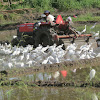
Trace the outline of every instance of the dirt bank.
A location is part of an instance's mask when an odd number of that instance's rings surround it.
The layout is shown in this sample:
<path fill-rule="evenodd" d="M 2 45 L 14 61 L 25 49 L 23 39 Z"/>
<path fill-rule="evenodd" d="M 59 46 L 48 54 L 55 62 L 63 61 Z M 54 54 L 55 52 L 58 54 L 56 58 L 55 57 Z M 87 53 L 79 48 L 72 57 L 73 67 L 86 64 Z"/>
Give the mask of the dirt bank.
<path fill-rule="evenodd" d="M 4 25 L 0 25 L 0 31 L 7 30 L 12 30 L 17 29 L 17 26 L 24 23 L 25 22 L 22 22 L 18 23 L 20 22 L 16 23 L 8 24 Z M 93 24 L 97 22 L 100 23 L 99 21 L 76 21 L 78 22 L 74 22 L 74 24 Z M 34 22 L 35 22 L 35 21 L 34 20 Z"/>
<path fill-rule="evenodd" d="M 35 10 L 32 8 L 33 9 L 29 9 L 25 8 L 27 9 L 22 9 L 10 10 L 0 11 L 2 15 L 3 13 L 3 17 L 7 17 L 5 18 L 4 19 L 8 22 L 12 20 L 8 18 L 10 18 L 9 15 L 10 14 L 14 14 L 15 16 L 15 13 L 17 18 L 18 14 L 22 14 L 21 13 L 23 14 L 18 18 L 18 21 L 16 20 L 12 22 L 14 23 L 10 24 L 3 25 L 3 23 L 0 24 L 0 31 L 5 30 L 10 30 L 15 29 L 18 27 L 16 26 L 22 23 L 29 22 L 36 22 L 37 21 L 37 17 L 38 19 L 42 13 L 36 12 L 32 13 L 32 10 Z M 62 16 L 67 18 L 68 16 L 72 16 L 73 18 L 73 15 L 78 15 L 76 16 L 82 15 L 86 15 L 84 14 L 89 13 L 93 14 L 93 18 L 95 16 L 100 16 L 100 8 L 90 8 L 92 9 L 88 9 L 76 10 L 70 10 L 63 12 L 60 11 L 56 9 L 52 12 L 51 11 L 52 15 L 53 15 L 57 17 L 57 15 L 62 15 Z M 98 21 L 76 21 L 75 24 L 88 24 L 91 23 L 89 24 L 97 22 L 100 23 L 100 21 L 96 20 Z M 20 22 L 19 20 L 20 18 Z"/>
<path fill-rule="evenodd" d="M 58 70 L 66 69 L 73 70 L 75 67 L 76 69 L 83 68 L 91 68 L 89 67 L 95 68 L 95 66 L 99 66 L 99 64 L 100 58 L 96 58 L 92 59 L 85 59 L 77 61 L 66 61 L 61 63 L 49 64 L 38 66 L 23 68 L 18 69 L 20 68 L 14 68 L 6 70 L 6 71 L 8 75 L 8 76 L 13 77 L 21 76 L 30 74 L 34 73 L 45 72 L 49 72 L 47 71 L 52 72 Z"/>

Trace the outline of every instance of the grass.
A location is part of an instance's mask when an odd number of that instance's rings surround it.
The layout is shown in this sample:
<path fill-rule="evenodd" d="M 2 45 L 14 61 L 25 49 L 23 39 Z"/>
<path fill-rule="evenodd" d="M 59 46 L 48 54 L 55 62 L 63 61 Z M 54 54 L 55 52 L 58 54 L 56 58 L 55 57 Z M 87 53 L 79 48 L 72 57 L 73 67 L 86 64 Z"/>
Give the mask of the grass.
<path fill-rule="evenodd" d="M 50 88 L 52 87 L 48 88 L 47 87 L 43 88 L 45 87 L 40 88 L 38 87 L 32 88 L 28 87 L 23 84 L 23 86 L 17 87 L 16 86 L 10 87 L 11 86 L 7 87 L 1 87 L 0 89 L 3 94 L 1 96 L 2 99 L 3 97 L 8 100 L 14 99 L 12 100 L 17 100 L 17 98 L 20 98 L 20 100 L 30 100 L 34 99 L 35 100 L 39 100 L 43 98 L 46 98 L 48 100 L 54 100 L 52 99 L 59 100 L 64 100 L 66 98 L 69 100 L 73 100 L 71 99 L 78 100 L 89 100 L 93 99 L 94 100 L 93 98 L 96 96 L 99 100 L 100 98 L 100 89 L 98 88 L 88 88 L 90 87 L 85 88 L 81 88 L 65 87 L 54 87 Z"/>
<path fill-rule="evenodd" d="M 5 31 L 0 31 L 0 39 L 1 41 L 5 41 L 6 40 L 11 41 L 13 37 L 13 35 L 16 35 L 18 33 L 16 31 L 18 30 L 7 30 Z"/>
<path fill-rule="evenodd" d="M 93 16 L 93 14 L 91 13 L 87 13 L 83 15 L 80 15 L 76 18 L 74 18 L 74 21 L 100 21 L 100 16 Z"/>
<path fill-rule="evenodd" d="M 18 23 L 23 22 L 34 22 L 35 21 L 34 18 L 36 19 L 37 17 L 35 13 L 36 13 L 36 9 L 35 11 L 33 10 L 29 10 L 28 12 L 26 11 L 20 12 L 19 14 L 15 12 L 11 13 L 8 13 L 4 14 L 6 13 L 1 13 L 0 16 L 0 25 L 2 25 L 10 23 L 15 23 L 20 22 Z M 91 12 L 86 12 L 86 13 L 78 15 L 78 17 L 76 18 L 72 17 L 73 22 L 84 21 L 84 22 L 91 21 L 100 22 L 100 16 L 97 16 L 95 15 Z M 67 14 L 66 12 L 65 16 L 63 16 L 64 21 L 67 17 L 64 17 L 68 15 Z M 43 13 L 43 9 L 41 9 L 40 13 Z M 55 13 L 55 11 L 52 11 L 52 8 L 51 11 Z M 97 13 L 99 13 L 98 11 Z M 60 15 L 60 12 L 59 13 Z M 38 16 L 39 18 L 39 15 Z"/>
<path fill-rule="evenodd" d="M 86 32 L 85 33 L 91 34 L 89 33 L 96 32 L 97 34 L 97 31 L 100 31 L 100 27 L 99 23 L 97 23 L 94 29 L 90 29 L 94 24 L 95 23 L 89 24 L 91 23 L 87 23 L 84 25 L 85 24 L 81 24 L 75 25 L 76 24 L 73 25 L 76 29 L 77 30 L 81 32 L 85 27 L 85 25 L 87 25 L 86 28 Z"/>
<path fill-rule="evenodd" d="M 35 8 L 39 10 L 37 11 L 41 11 L 41 9 L 44 9 L 44 10 L 48 9 L 49 10 L 55 8 L 60 10 L 60 11 L 64 10 L 64 11 L 68 10 L 72 10 L 77 9 L 75 10 L 79 9 L 80 11 L 80 9 L 89 8 L 100 8 L 100 1 L 98 0 L 25 0 L 21 3 L 12 4 L 10 7 L 8 5 L 4 5 L 0 4 L 1 9 L 3 5 L 4 8 L 2 9 L 9 9 L 7 10 L 15 9 L 30 8 Z M 39 7 L 40 9 L 38 9 Z"/>

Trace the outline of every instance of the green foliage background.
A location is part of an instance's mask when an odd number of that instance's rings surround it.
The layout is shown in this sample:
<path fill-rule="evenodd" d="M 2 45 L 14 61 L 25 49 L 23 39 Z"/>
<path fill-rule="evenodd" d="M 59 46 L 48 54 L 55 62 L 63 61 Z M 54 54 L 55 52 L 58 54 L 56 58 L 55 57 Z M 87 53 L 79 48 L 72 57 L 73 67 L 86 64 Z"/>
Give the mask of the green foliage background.
<path fill-rule="evenodd" d="M 49 9 L 47 10 L 52 10 L 54 8 L 61 10 L 59 11 L 64 10 L 74 10 L 72 9 L 80 10 L 84 8 L 100 8 L 100 0 L 19 0 L 23 2 L 22 3 L 12 4 L 10 8 L 6 6 L 4 8 L 7 10 L 13 9 L 28 8 L 37 8 L 38 10 L 39 11 Z M 0 9 L 2 7 L 1 3 L 0 5 Z M 19 2 L 18 0 L 14 0 L 14 1 Z"/>
<path fill-rule="evenodd" d="M 64 12 L 70 11 L 70 13 L 74 11 L 74 12 L 77 16 L 77 11 L 81 11 L 82 12 L 83 10 L 83 13 L 80 13 L 80 16 L 79 14 L 77 19 L 73 18 L 73 22 L 76 21 L 100 21 L 99 11 L 97 9 L 99 8 L 100 10 L 100 0 L 12 0 L 12 3 L 10 7 L 8 4 L 8 0 L 3 0 L 3 3 L 0 2 L 0 11 L 7 10 L 21 9 L 26 8 L 32 8 L 34 9 L 23 10 L 19 12 L 14 11 L 16 12 L 11 13 L 7 12 L 9 13 L 1 12 L 0 15 L 0 25 L 11 23 L 19 22 L 26 21 L 24 22 L 33 21 L 33 16 L 34 18 L 35 13 L 40 12 L 38 13 L 42 13 L 45 11 L 43 10 L 48 10 L 52 13 L 54 12 L 56 15 L 56 11 L 62 12 L 66 13 Z M 96 8 L 95 10 L 96 12 L 92 12 L 91 8 Z M 66 18 L 67 17 L 62 15 L 63 19 L 65 20 Z M 65 14 L 69 16 L 67 13 Z M 93 13 L 97 13 L 95 14 Z M 17 3 L 14 3 L 15 2 Z M 7 4 L 4 4 L 5 3 Z M 98 16 L 97 14 L 98 13 Z"/>

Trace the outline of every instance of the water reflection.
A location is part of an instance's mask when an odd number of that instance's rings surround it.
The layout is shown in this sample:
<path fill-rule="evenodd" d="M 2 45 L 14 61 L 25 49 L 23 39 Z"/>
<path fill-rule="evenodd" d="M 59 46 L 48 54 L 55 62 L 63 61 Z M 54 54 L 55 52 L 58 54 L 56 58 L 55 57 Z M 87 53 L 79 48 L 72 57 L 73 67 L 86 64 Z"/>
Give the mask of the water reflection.
<path fill-rule="evenodd" d="M 13 77 L 8 79 L 11 81 L 12 80 L 17 80 L 21 79 L 17 77 Z"/>
<path fill-rule="evenodd" d="M 44 76 L 45 80 L 50 81 L 51 77 L 52 78 L 51 74 L 49 74 L 45 73 Z"/>
<path fill-rule="evenodd" d="M 4 100 L 4 96 L 3 91 L 0 87 L 0 100 Z"/>
<path fill-rule="evenodd" d="M 27 87 L 27 89 L 25 85 L 25 87 L 24 86 L 20 86 L 16 87 L 4 87 L 0 88 L 0 100 L 99 100 L 100 98 L 99 99 L 100 95 L 100 92 L 97 91 L 100 91 L 99 87 L 97 90 L 97 88 L 91 89 L 93 88 L 78 88 L 60 87 L 62 88 L 58 87 L 54 87 L 50 88 L 51 87 L 47 88 L 49 87 L 41 88 L 37 88 Z"/>
<path fill-rule="evenodd" d="M 24 76 L 25 80 L 31 81 L 34 82 L 34 74 L 32 74 Z"/>
<path fill-rule="evenodd" d="M 98 98 L 95 92 L 94 94 L 93 92 L 92 96 L 92 100 L 98 100 Z"/>
<path fill-rule="evenodd" d="M 35 74 L 27 75 L 23 77 L 20 77 L 23 79 L 24 77 L 24 79 L 32 82 L 39 81 L 50 81 L 50 80 L 52 77 L 52 75 L 48 73 L 39 73 Z"/>
<path fill-rule="evenodd" d="M 43 81 L 44 79 L 44 74 L 42 73 L 40 73 L 36 75 L 37 77 L 36 76 L 36 81 L 40 80 Z"/>

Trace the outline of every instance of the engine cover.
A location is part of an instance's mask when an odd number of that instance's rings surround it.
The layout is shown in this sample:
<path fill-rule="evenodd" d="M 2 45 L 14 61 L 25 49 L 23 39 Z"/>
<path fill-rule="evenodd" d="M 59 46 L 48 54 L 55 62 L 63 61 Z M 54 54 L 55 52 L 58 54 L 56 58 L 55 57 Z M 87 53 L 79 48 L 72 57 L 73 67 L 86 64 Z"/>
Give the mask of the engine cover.
<path fill-rule="evenodd" d="M 26 23 L 22 24 L 18 26 L 19 30 L 19 32 L 33 32 L 34 27 L 34 23 Z"/>

